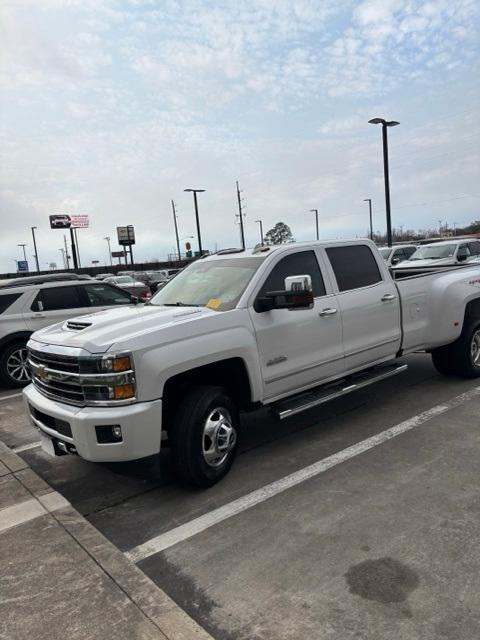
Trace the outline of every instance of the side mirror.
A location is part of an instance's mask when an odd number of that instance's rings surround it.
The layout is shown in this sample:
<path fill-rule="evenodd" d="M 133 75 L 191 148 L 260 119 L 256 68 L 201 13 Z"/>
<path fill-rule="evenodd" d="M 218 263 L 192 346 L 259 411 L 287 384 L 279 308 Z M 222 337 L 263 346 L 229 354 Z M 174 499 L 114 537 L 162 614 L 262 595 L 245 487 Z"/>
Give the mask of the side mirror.
<path fill-rule="evenodd" d="M 401 258 L 398 256 L 394 256 L 391 261 L 391 264 L 394 265 L 399 264 L 397 263 L 401 262 Z"/>
<path fill-rule="evenodd" d="M 457 261 L 460 262 L 466 261 L 468 256 L 467 255 L 466 253 L 462 253 L 461 255 L 460 252 L 457 256 Z"/>
<path fill-rule="evenodd" d="M 133 295 L 131 295 L 130 298 L 131 303 L 135 305 L 139 304 L 140 301 L 138 297 Z"/>
<path fill-rule="evenodd" d="M 268 292 L 262 297 L 257 300 L 256 309 L 258 311 L 268 311 L 276 309 L 308 309 L 313 307 L 314 300 L 312 291 L 276 291 Z"/>

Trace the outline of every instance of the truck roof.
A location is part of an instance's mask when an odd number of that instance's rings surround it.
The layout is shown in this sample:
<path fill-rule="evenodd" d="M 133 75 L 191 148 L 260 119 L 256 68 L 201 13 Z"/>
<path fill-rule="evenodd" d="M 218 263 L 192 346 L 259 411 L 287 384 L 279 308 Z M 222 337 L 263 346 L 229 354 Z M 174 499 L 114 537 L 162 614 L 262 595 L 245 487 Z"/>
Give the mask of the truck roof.
<path fill-rule="evenodd" d="M 327 246 L 355 244 L 367 244 L 375 246 L 373 242 L 367 238 L 363 239 L 359 239 L 338 240 L 329 240 L 309 241 L 295 242 L 277 245 L 263 245 L 258 244 L 252 248 L 247 248 L 244 250 L 240 248 L 229 248 L 220 250 L 216 253 L 203 257 L 202 260 L 210 260 L 236 258 L 234 259 L 257 257 L 264 257 L 282 251 L 286 251 L 293 248 L 310 248 Z"/>

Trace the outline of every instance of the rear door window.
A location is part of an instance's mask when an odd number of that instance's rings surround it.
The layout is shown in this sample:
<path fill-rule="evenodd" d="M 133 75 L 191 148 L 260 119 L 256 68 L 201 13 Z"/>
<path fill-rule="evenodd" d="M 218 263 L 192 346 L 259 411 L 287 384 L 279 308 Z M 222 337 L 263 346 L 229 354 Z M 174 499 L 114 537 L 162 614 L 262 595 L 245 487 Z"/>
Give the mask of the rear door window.
<path fill-rule="evenodd" d="M 351 245 L 353 246 L 333 247 L 327 248 L 326 252 L 332 266 L 337 282 L 340 291 L 347 291 L 370 286 L 382 281 L 382 277 L 378 265 L 372 252 L 368 246 L 364 245 Z"/>
<path fill-rule="evenodd" d="M 11 293 L 7 294 L 0 295 L 0 314 L 4 313 L 23 293 Z"/>
<path fill-rule="evenodd" d="M 35 311 L 51 311 L 55 310 L 79 308 L 84 307 L 85 305 L 78 286 L 69 286 L 67 287 L 55 287 L 42 289 L 37 296 L 32 304 L 31 309 Z M 41 302 L 42 309 L 39 308 L 38 302 Z"/>

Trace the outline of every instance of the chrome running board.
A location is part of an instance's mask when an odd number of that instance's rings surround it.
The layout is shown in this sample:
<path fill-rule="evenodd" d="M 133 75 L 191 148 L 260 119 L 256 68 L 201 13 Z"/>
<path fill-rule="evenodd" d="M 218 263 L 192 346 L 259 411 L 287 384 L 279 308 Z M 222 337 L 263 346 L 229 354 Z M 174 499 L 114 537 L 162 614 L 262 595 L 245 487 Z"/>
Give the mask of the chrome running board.
<path fill-rule="evenodd" d="M 374 383 L 406 371 L 409 365 L 403 364 L 388 365 L 384 365 L 356 373 L 337 382 L 310 390 L 286 399 L 281 400 L 271 405 L 270 409 L 275 416 L 280 419 L 284 419 L 362 388 Z"/>

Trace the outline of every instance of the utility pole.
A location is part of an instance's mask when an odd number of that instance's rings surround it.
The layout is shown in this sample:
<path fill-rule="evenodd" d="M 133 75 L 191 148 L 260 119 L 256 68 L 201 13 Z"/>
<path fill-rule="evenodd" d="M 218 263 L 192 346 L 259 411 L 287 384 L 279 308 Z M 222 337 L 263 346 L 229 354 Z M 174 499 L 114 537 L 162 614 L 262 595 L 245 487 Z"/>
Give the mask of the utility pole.
<path fill-rule="evenodd" d="M 38 254 L 35 235 L 36 226 L 32 226 L 31 228 L 33 240 L 34 250 L 34 255 L 36 264 L 37 272 L 40 272 Z"/>
<path fill-rule="evenodd" d="M 239 186 L 239 182 L 237 181 L 236 180 L 237 198 L 238 202 L 240 226 L 241 242 L 241 246 L 244 251 L 245 249 L 245 239 L 243 219 L 243 212 L 242 203 Z"/>
<path fill-rule="evenodd" d="M 64 233 L 64 243 L 65 249 L 64 247 L 65 255 L 65 259 L 64 264 L 66 264 L 66 267 L 68 271 L 70 268 L 69 256 L 68 251 L 66 236 Z"/>
<path fill-rule="evenodd" d="M 363 200 L 369 203 L 369 212 L 370 232 L 370 238 L 373 242 L 373 231 L 372 212 L 372 199 L 368 198 L 367 198 Z"/>
<path fill-rule="evenodd" d="M 65 250 L 64 248 L 60 248 L 59 251 L 62 253 L 63 267 L 65 270 L 66 266 Z"/>
<path fill-rule="evenodd" d="M 317 242 L 319 239 L 319 230 L 318 213 L 318 209 L 311 209 L 310 211 L 315 213 L 316 219 L 316 236 Z"/>
<path fill-rule="evenodd" d="M 178 232 L 177 217 L 175 205 L 173 199 L 171 200 L 173 216 L 175 232 L 177 248 L 178 255 L 178 259 L 180 262 L 181 258 L 181 254 L 179 236 Z"/>

